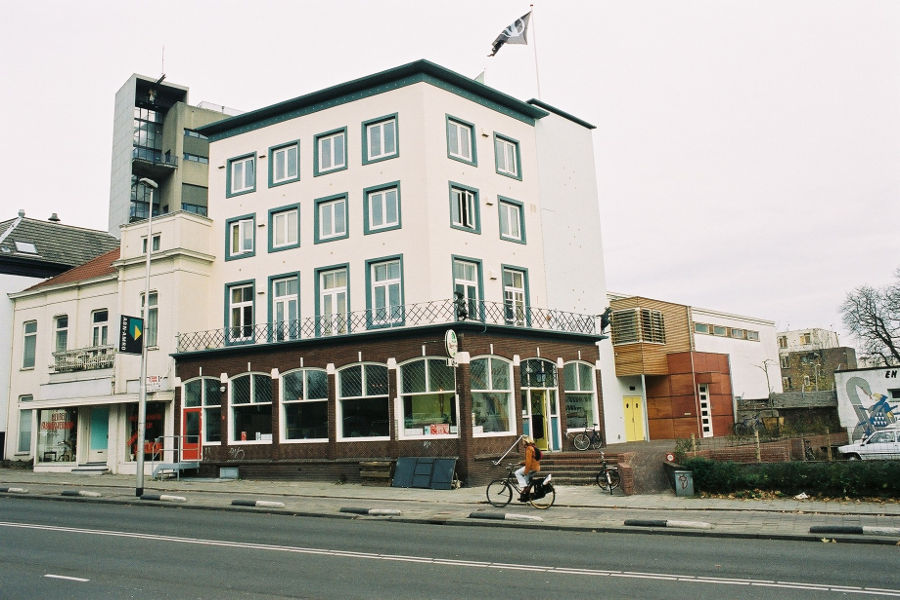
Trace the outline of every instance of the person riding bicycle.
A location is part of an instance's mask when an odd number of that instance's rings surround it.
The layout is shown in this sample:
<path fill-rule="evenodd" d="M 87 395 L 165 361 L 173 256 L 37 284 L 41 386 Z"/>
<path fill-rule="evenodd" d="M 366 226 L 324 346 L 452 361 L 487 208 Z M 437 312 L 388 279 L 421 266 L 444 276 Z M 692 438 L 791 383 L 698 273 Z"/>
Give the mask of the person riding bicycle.
<path fill-rule="evenodd" d="M 519 485 L 522 489 L 519 499 L 520 503 L 528 501 L 531 484 L 531 478 L 533 474 L 540 471 L 540 463 L 535 454 L 535 441 L 529 436 L 523 436 L 525 458 L 522 466 L 514 472 Z"/>

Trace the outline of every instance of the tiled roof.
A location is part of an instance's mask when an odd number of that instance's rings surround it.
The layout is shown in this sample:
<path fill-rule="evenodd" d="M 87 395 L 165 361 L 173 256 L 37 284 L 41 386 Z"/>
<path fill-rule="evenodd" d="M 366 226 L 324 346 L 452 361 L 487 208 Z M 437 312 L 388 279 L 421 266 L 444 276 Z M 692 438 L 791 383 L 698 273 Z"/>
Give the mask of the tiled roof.
<path fill-rule="evenodd" d="M 68 270 L 56 276 L 38 283 L 27 290 L 33 290 L 49 286 L 88 280 L 110 274 L 116 273 L 116 268 L 111 264 L 118 259 L 120 255 L 120 250 L 117 246 L 115 249 L 105 253 L 81 265 Z"/>
<path fill-rule="evenodd" d="M 103 231 L 82 228 L 55 222 L 22 217 L 0 222 L 0 260 L 6 259 L 21 262 L 58 266 L 59 270 L 80 265 L 119 246 L 119 240 Z"/>

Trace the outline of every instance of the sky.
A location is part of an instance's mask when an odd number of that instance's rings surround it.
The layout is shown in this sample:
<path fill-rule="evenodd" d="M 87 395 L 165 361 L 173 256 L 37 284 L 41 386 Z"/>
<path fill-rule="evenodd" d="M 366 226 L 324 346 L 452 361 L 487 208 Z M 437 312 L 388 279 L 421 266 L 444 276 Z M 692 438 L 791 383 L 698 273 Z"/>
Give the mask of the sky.
<path fill-rule="evenodd" d="M 538 98 L 592 124 L 607 287 L 614 291 L 774 321 L 778 330 L 820 327 L 843 332 L 839 307 L 848 292 L 860 285 L 886 286 L 900 267 L 900 2 L 867 0 L 536 0 L 527 45 L 507 45 L 489 59 L 490 45 L 502 29 L 530 10 L 530 3 L 510 0 L 401 1 L 332 0 L 328 3 L 272 0 L 34 1 L 5 3 L 0 35 L 0 168 L 0 221 L 23 209 L 29 217 L 44 219 L 56 211 L 64 223 L 106 230 L 109 190 L 114 94 L 134 72 L 190 87 L 190 103 L 206 101 L 248 111 L 423 58 L 470 77 L 485 72 L 485 83 L 520 99 Z"/>

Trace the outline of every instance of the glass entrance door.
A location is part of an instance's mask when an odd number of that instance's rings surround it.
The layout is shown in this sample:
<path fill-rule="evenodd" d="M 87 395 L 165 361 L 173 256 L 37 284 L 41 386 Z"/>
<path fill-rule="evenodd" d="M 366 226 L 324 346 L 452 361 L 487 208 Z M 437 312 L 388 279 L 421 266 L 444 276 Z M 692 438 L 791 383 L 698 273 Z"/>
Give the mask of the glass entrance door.
<path fill-rule="evenodd" d="M 202 407 L 185 408 L 183 412 L 182 427 L 182 460 L 191 461 L 200 461 L 201 455 Z"/>
<path fill-rule="evenodd" d="M 559 438 L 558 434 L 559 422 L 556 404 L 556 391 L 551 389 L 529 389 L 522 392 L 523 400 L 523 406 L 526 410 L 525 419 L 528 425 L 528 433 L 535 441 L 535 445 L 542 450 L 559 450 Z"/>

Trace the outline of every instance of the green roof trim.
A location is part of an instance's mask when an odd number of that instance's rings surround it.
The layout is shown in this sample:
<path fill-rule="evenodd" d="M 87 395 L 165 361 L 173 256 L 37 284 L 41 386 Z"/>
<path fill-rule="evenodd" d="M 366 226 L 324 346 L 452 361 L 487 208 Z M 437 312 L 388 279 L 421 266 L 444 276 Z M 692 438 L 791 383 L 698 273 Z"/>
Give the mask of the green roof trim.
<path fill-rule="evenodd" d="M 556 108 L 538 99 L 532 99 L 527 102 L 546 111 L 558 115 L 575 123 L 589 129 L 596 129 L 596 126 L 572 115 L 566 112 Z"/>
<path fill-rule="evenodd" d="M 336 106 L 423 82 L 481 104 L 496 111 L 533 126 L 536 120 L 549 115 L 541 108 L 515 98 L 479 82 L 423 59 L 255 110 L 195 128 L 213 141 L 241 134 Z"/>

